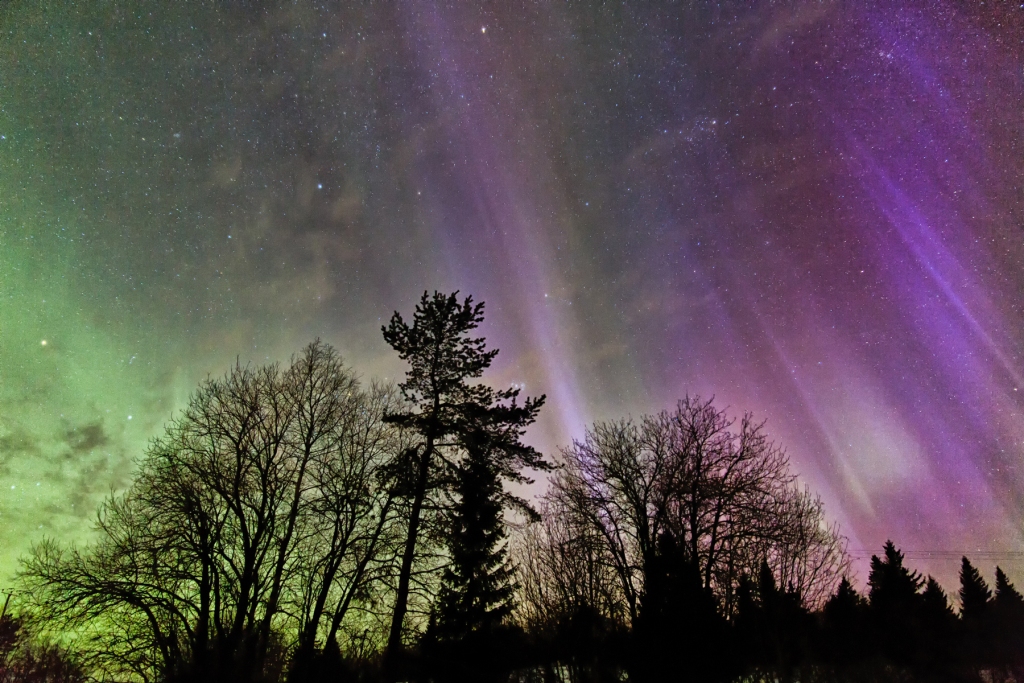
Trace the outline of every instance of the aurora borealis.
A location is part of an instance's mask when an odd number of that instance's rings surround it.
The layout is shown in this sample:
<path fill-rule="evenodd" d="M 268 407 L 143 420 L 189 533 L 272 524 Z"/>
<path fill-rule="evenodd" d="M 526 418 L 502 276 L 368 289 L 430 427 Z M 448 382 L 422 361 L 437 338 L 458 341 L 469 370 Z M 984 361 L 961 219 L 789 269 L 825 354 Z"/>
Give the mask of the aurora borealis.
<path fill-rule="evenodd" d="M 460 290 L 488 303 L 485 336 L 501 351 L 490 379 L 550 400 L 531 440 L 549 454 L 595 420 L 666 409 L 686 393 L 711 395 L 737 415 L 750 410 L 786 448 L 803 481 L 821 495 L 855 548 L 877 551 L 888 537 L 907 550 L 1024 551 L 1024 6 L 1014 3 L 777 3 L 403 2 L 14 2 L 0 6 L 0 563 L 0 575 L 10 576 L 18 556 L 42 536 L 84 540 L 100 499 L 130 481 L 132 464 L 201 379 L 240 362 L 283 361 L 319 335 L 365 377 L 395 377 L 404 370 L 380 336 L 380 326 L 396 308 L 407 315 L 424 289 Z M 914 560 L 952 587 L 957 562 Z M 1024 563 L 1001 560 L 1013 580 L 1024 581 Z"/>

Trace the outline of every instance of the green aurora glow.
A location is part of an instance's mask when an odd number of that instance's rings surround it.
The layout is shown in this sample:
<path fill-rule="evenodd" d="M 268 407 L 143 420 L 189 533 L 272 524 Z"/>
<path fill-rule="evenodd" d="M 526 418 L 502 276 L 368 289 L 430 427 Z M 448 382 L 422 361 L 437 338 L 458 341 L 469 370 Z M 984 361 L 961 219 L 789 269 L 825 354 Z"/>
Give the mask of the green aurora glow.
<path fill-rule="evenodd" d="M 484 336 L 502 351 L 489 379 L 550 397 L 529 440 L 549 454 L 593 420 L 661 410 L 685 394 L 715 395 L 719 404 L 763 419 L 857 549 L 877 550 L 888 537 L 905 550 L 976 549 L 1006 555 L 1024 548 L 1024 363 L 1023 118 L 1024 10 L 942 0 L 922 0 L 904 13 L 867 3 L 479 3 L 208 0 L 204 2 L 7 0 L 0 13 L 0 589 L 30 544 L 41 539 L 85 540 L 101 499 L 131 481 L 132 464 L 205 376 L 223 374 L 233 363 L 283 361 L 317 336 L 332 344 L 363 377 L 395 377 L 403 368 L 381 339 L 380 326 L 395 308 L 408 313 L 423 290 L 460 290 L 488 303 Z M 956 562 L 916 563 L 947 586 L 955 585 Z M 1024 564 L 1002 563 L 1019 584 Z"/>

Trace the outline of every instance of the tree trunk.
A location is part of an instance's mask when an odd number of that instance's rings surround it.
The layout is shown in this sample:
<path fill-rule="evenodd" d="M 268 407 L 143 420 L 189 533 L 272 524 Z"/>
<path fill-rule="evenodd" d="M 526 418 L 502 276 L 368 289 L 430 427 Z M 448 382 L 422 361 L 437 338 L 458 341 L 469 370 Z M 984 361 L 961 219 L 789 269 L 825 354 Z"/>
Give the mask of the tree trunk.
<path fill-rule="evenodd" d="M 420 459 L 417 479 L 400 573 L 395 606 L 386 651 L 388 660 L 393 662 L 393 658 L 400 652 L 402 645 L 401 641 L 402 629 L 407 609 L 412 567 L 416 546 L 421 512 L 425 497 L 428 480 L 430 460 L 434 449 L 433 438 L 428 437 L 424 452 Z"/>

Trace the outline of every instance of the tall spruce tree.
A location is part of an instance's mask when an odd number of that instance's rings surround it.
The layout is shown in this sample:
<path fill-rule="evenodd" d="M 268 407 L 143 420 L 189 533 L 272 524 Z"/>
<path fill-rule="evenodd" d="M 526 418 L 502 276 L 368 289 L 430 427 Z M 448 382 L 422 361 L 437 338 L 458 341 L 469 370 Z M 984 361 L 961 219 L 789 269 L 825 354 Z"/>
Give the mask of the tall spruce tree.
<path fill-rule="evenodd" d="M 948 632 L 955 621 L 955 615 L 945 593 L 934 577 L 928 576 L 926 584 L 921 596 L 922 617 L 925 629 L 938 630 L 944 633 Z"/>
<path fill-rule="evenodd" d="M 848 578 L 844 576 L 839 585 L 836 592 L 825 605 L 822 611 L 822 653 L 826 661 L 835 669 L 842 670 L 868 657 L 868 648 L 865 641 L 867 614 L 867 602 L 854 588 Z"/>
<path fill-rule="evenodd" d="M 1024 598 L 1009 580 L 1000 567 L 996 567 L 996 578 L 994 600 L 994 604 L 1000 608 L 1024 612 Z"/>
<path fill-rule="evenodd" d="M 883 559 L 872 555 L 868 582 L 870 607 L 877 611 L 893 613 L 906 610 L 917 602 L 918 593 L 925 581 L 918 572 L 910 570 L 903 566 L 904 554 L 894 546 L 896 545 L 890 540 L 885 543 Z"/>
<path fill-rule="evenodd" d="M 992 621 L 995 634 L 994 643 L 997 664 L 1015 671 L 1015 680 L 1022 680 L 1024 672 L 1024 598 L 1015 588 L 1001 568 L 997 567 L 994 597 L 992 603 Z"/>
<path fill-rule="evenodd" d="M 992 594 L 987 584 L 978 571 L 967 558 L 963 556 L 959 578 L 960 582 L 959 596 L 961 605 L 960 615 L 963 638 L 963 650 L 966 660 L 975 667 L 990 666 L 993 653 L 992 648 L 991 598 Z"/>
<path fill-rule="evenodd" d="M 513 569 L 506 554 L 501 484 L 484 451 L 474 449 L 469 451 L 456 476 L 455 485 L 456 500 L 449 540 L 450 563 L 444 574 L 437 615 L 437 636 L 443 640 L 458 640 L 471 633 L 491 632 L 511 613 L 513 606 Z"/>
<path fill-rule="evenodd" d="M 972 564 L 967 557 L 962 557 L 962 563 L 959 575 L 960 581 L 959 597 L 961 604 L 961 618 L 966 623 L 980 623 L 987 615 L 992 594 L 987 584 L 978 571 Z"/>
<path fill-rule="evenodd" d="M 904 556 L 890 540 L 884 545 L 884 557 L 872 556 L 868 581 L 869 587 L 869 605 L 878 651 L 894 663 L 903 666 L 913 663 L 920 648 L 921 635 L 919 619 L 921 608 L 921 596 L 920 591 L 925 581 L 918 572 L 910 570 L 903 565 Z"/>
<path fill-rule="evenodd" d="M 404 381 L 399 386 L 411 409 L 388 416 L 388 420 L 421 435 L 419 444 L 408 453 L 407 496 L 411 503 L 387 648 L 390 657 L 401 650 L 404 621 L 407 613 L 413 564 L 420 538 L 421 516 L 431 487 L 469 507 L 484 498 L 515 506 L 535 515 L 525 501 L 500 491 L 500 479 L 524 483 L 530 482 L 521 472 L 524 467 L 541 470 L 551 468 L 537 451 L 519 441 L 526 427 L 534 421 L 544 401 L 544 396 L 517 403 L 519 389 L 496 390 L 481 384 L 470 384 L 490 366 L 498 351 L 487 349 L 484 338 L 470 336 L 483 320 L 483 303 L 474 304 L 468 296 L 460 303 L 457 292 L 448 295 L 424 292 L 409 325 L 396 311 L 382 331 L 385 339 L 410 366 Z M 467 534 L 470 527 L 482 524 L 485 517 L 501 520 L 486 505 L 471 512 L 472 522 L 464 518 L 454 526 Z M 450 540 L 451 551 L 466 561 L 487 553 L 464 553 L 455 535 Z M 493 526 L 481 536 L 475 530 L 477 544 L 500 541 Z M 480 571 L 464 567 L 451 570 L 467 576 L 480 576 Z M 485 493 L 474 492 L 468 497 L 461 490 L 484 484 Z M 452 591 L 459 582 L 455 577 L 449 587 Z"/>
<path fill-rule="evenodd" d="M 956 640 L 957 622 L 956 616 L 945 593 L 939 584 L 932 576 L 928 576 L 921 598 L 919 618 L 921 637 L 914 667 L 924 680 L 943 680 L 943 674 L 952 671 L 958 664 L 958 649 Z"/>

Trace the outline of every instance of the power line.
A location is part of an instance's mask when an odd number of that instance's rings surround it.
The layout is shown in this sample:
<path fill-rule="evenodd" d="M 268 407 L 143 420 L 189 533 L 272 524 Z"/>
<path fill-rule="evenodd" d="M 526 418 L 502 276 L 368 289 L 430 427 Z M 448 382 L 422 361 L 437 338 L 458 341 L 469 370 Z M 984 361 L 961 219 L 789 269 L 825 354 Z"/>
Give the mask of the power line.
<path fill-rule="evenodd" d="M 958 561 L 965 556 L 971 560 L 989 560 L 1024 561 L 1024 551 L 1007 551 L 975 550 L 938 549 L 934 550 L 901 550 L 904 559 L 912 559 L 927 560 L 931 559 L 942 560 L 954 560 Z M 849 555 L 855 559 L 867 559 L 873 556 L 883 556 L 881 552 L 863 549 L 848 550 Z"/>

